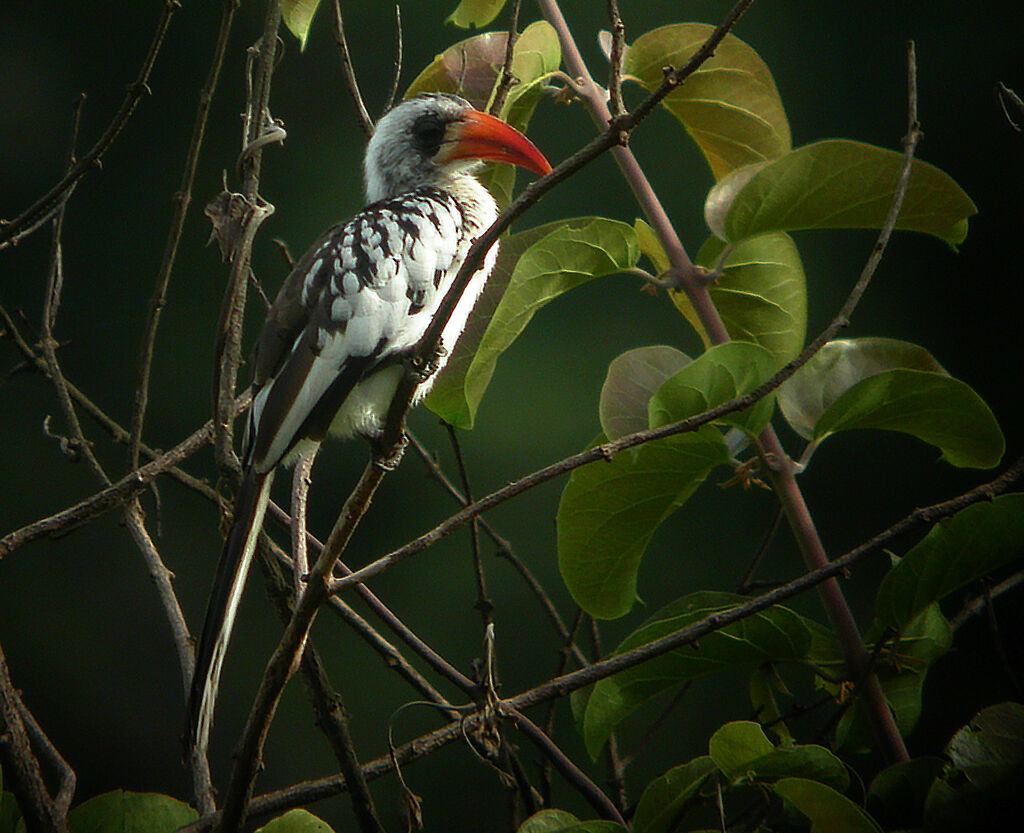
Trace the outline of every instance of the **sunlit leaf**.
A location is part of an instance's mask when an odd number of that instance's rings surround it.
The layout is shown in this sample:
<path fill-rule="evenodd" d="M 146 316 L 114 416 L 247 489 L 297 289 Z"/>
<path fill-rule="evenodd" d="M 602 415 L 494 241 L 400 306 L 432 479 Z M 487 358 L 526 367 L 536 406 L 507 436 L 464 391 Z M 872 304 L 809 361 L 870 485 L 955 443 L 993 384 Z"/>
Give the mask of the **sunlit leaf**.
<path fill-rule="evenodd" d="M 723 669 L 761 665 L 766 662 L 802 662 L 812 646 L 812 623 L 787 608 L 776 606 L 704 636 L 695 644 L 684 647 L 598 682 L 589 698 L 584 719 L 584 740 L 591 756 L 596 757 L 608 736 L 623 719 L 648 700 L 689 680 Z M 681 630 L 715 613 L 733 608 L 747 599 L 731 594 L 706 591 L 689 595 L 663 608 L 619 645 L 614 653 L 619 654 Z"/>
<path fill-rule="evenodd" d="M 165 795 L 150 793 L 138 793 L 116 790 L 95 797 L 84 802 L 69 813 L 68 820 L 71 833 L 170 833 L 198 818 L 197 811 L 183 802 Z"/>
<path fill-rule="evenodd" d="M 649 411 L 651 428 L 678 421 L 697 414 L 749 392 L 769 378 L 778 366 L 775 359 L 766 349 L 748 342 L 732 341 L 711 348 L 668 379 L 650 400 Z M 769 395 L 747 409 L 723 416 L 722 422 L 739 427 L 753 435 L 758 435 L 770 418 L 774 407 L 774 395 Z"/>
<path fill-rule="evenodd" d="M 462 428 L 472 428 L 478 406 L 489 383 L 499 357 L 515 340 L 539 309 L 562 294 L 594 278 L 617 273 L 634 265 L 639 256 L 633 229 L 626 224 L 601 218 L 580 218 L 550 224 L 503 240 L 498 264 L 463 336 L 459 340 L 452 357 L 427 400 L 428 407 L 448 422 Z"/>
<path fill-rule="evenodd" d="M 993 414 L 983 400 L 966 384 L 943 374 L 898 369 L 879 373 L 858 383 L 841 396 L 823 415 L 816 425 L 815 441 L 820 442 L 833 433 L 853 429 L 873 429 L 897 431 L 913 436 L 940 449 L 943 459 L 957 467 L 990 468 L 998 464 L 1005 449 L 1005 441 Z"/>
<path fill-rule="evenodd" d="M 1002 703 L 982 710 L 953 737 L 946 749 L 950 763 L 932 785 L 925 806 L 926 829 L 941 832 L 978 829 L 979 820 L 1016 818 L 1019 813 L 1021 793 L 1024 788 L 1024 705 L 1017 703 Z"/>
<path fill-rule="evenodd" d="M 678 819 L 688 803 L 694 798 L 703 783 L 715 769 L 715 764 L 710 757 L 704 756 L 674 768 L 649 783 L 638 802 L 632 822 L 633 833 L 669 833 L 677 828 Z"/>
<path fill-rule="evenodd" d="M 774 746 L 767 737 L 759 724 L 751 721 L 735 721 L 719 727 L 709 740 L 709 755 L 728 780 L 735 780 L 747 774 L 749 764 L 774 750 Z"/>
<path fill-rule="evenodd" d="M 304 809 L 293 809 L 258 829 L 256 833 L 333 833 L 332 829 L 328 824 Z"/>
<path fill-rule="evenodd" d="M 811 780 L 800 778 L 786 778 L 776 783 L 773 788 L 774 792 L 812 821 L 814 829 L 820 833 L 881 833 L 881 829 L 863 809 L 839 792 L 824 784 Z"/>
<path fill-rule="evenodd" d="M 505 4 L 505 0 L 460 0 L 459 5 L 445 21 L 463 29 L 483 27 L 491 23 L 500 12 Z"/>
<path fill-rule="evenodd" d="M 320 4 L 320 0 L 283 0 L 281 9 L 282 19 L 286 26 L 299 41 L 301 50 L 305 49 L 312 20 Z"/>
<path fill-rule="evenodd" d="M 562 494 L 557 515 L 558 562 L 564 582 L 578 605 L 597 618 L 616 618 L 628 613 L 636 599 L 637 572 L 649 541 L 660 524 L 688 499 L 715 466 L 726 463 L 729 457 L 721 433 L 707 425 L 698 432 L 663 438 L 617 454 L 612 460 L 597 462 L 574 470 Z M 606 441 L 603 434 L 596 442 Z"/>
<path fill-rule="evenodd" d="M 778 402 L 784 417 L 799 435 L 809 440 L 814 438 L 815 427 L 822 416 L 840 396 L 860 381 L 884 371 L 900 368 L 945 374 L 945 370 L 927 350 L 911 343 L 887 338 L 835 339 L 827 344 L 778 389 Z"/>
<path fill-rule="evenodd" d="M 601 392 L 599 408 L 601 427 L 606 437 L 611 440 L 649 428 L 648 403 L 664 382 L 691 361 L 684 353 L 670 346 L 649 346 L 630 350 L 617 357 L 611 362 Z"/>
<path fill-rule="evenodd" d="M 780 158 L 736 170 L 716 185 L 707 196 L 704 213 L 709 229 L 722 240 L 734 242 L 770 231 L 830 228 L 881 228 L 889 212 L 903 160 L 901 153 L 850 140 L 824 140 L 793 150 Z M 951 177 L 930 164 L 916 160 L 896 228 L 928 233 L 956 246 L 966 238 L 969 217 L 977 212 L 975 205 Z"/>
<path fill-rule="evenodd" d="M 702 151 L 716 179 L 741 166 L 779 156 L 790 150 L 790 130 L 780 98 L 770 71 L 754 50 L 736 37 L 728 34 L 709 59 L 662 103 L 683 125 Z M 682 67 L 714 30 L 714 26 L 692 23 L 664 26 L 642 35 L 627 49 L 623 63 L 623 72 L 651 90 L 662 84 L 665 66 Z"/>
<path fill-rule="evenodd" d="M 886 576 L 879 588 L 876 601 L 876 616 L 881 624 L 900 630 L 922 609 L 1005 564 L 1024 555 L 1024 494 L 1015 493 L 996 497 L 992 501 L 974 504 L 935 525 L 924 539 L 910 550 Z"/>
<path fill-rule="evenodd" d="M 803 347 L 806 334 L 807 300 L 805 274 L 799 253 L 792 239 L 784 233 L 773 233 L 745 240 L 735 246 L 726 258 L 724 275 L 710 287 L 710 295 L 731 337 L 736 340 L 751 341 L 767 349 L 783 364 L 797 355 Z M 696 262 L 708 268 L 715 267 L 723 248 L 722 242 L 711 238 L 700 250 Z M 683 293 L 673 292 L 671 297 L 685 317 L 689 303 Z"/>

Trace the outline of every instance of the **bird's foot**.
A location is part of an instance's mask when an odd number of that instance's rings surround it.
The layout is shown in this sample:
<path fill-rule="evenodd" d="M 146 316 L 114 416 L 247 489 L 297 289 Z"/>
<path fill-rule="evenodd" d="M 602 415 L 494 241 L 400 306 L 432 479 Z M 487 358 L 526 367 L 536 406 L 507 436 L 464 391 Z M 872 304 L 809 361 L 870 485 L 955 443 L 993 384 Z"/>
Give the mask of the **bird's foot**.
<path fill-rule="evenodd" d="M 371 440 L 371 453 L 374 464 L 385 471 L 393 471 L 400 463 L 409 441 L 407 436 L 403 430 L 397 441 L 385 443 L 380 436 Z"/>

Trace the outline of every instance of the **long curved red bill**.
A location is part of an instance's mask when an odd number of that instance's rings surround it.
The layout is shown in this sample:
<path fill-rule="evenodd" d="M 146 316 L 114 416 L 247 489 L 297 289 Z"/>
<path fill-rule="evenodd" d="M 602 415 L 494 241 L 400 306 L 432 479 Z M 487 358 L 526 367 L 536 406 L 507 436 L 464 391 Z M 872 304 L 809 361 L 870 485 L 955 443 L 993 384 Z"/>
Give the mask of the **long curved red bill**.
<path fill-rule="evenodd" d="M 446 155 L 448 159 L 479 159 L 487 161 L 510 163 L 544 176 L 553 169 L 544 156 L 529 139 L 517 130 L 501 120 L 487 114 L 474 110 L 467 113 L 449 128 L 454 141 Z"/>

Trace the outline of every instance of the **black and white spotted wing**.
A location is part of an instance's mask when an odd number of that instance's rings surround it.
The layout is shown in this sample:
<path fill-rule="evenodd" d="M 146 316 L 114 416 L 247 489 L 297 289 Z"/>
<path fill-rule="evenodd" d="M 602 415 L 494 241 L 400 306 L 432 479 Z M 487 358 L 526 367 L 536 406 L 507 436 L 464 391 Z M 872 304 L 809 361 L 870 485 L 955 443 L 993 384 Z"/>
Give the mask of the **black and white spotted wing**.
<path fill-rule="evenodd" d="M 255 395 L 250 426 L 250 463 L 259 471 L 270 471 L 306 434 L 326 431 L 326 425 L 309 426 L 310 416 L 321 413 L 328 424 L 354 387 L 385 359 L 413 347 L 421 337 L 477 234 L 482 230 L 449 193 L 431 188 L 423 188 L 370 206 L 346 224 L 332 228 L 299 262 L 285 283 L 270 312 L 257 350 Z"/>

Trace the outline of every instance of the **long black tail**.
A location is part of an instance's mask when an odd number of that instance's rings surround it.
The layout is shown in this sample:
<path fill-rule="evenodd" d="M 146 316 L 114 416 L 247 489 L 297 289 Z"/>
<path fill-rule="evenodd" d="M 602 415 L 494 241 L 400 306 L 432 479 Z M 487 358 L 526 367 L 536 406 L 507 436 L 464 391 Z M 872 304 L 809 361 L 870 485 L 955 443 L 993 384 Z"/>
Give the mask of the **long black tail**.
<path fill-rule="evenodd" d="M 232 632 L 234 621 L 266 509 L 273 473 L 260 474 L 250 468 L 245 475 L 237 497 L 233 522 L 220 559 L 197 650 L 188 708 L 187 742 L 190 748 L 204 755 L 207 748 L 222 664 Z"/>

